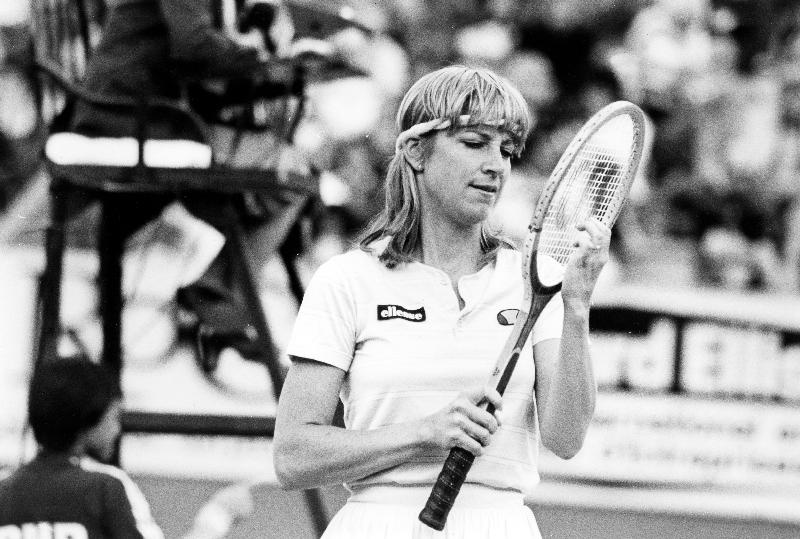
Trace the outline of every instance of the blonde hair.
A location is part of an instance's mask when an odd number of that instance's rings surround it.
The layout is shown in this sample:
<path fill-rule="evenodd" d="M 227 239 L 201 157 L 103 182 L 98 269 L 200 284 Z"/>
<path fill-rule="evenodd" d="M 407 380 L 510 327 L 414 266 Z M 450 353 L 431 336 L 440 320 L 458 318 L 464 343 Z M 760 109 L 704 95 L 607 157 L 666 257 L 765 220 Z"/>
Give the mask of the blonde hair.
<path fill-rule="evenodd" d="M 449 133 L 464 126 L 464 117 L 468 116 L 467 125 L 502 123 L 501 128 L 510 134 L 514 143 L 514 155 L 520 155 L 533 124 L 533 120 L 523 96 L 510 82 L 487 69 L 458 66 L 449 66 L 423 76 L 407 91 L 398 109 L 395 125 L 401 133 L 414 126 L 435 120 L 449 121 Z M 420 240 L 421 209 L 415 171 L 399 150 L 389 162 L 385 183 L 385 207 L 369 225 L 358 241 L 362 250 L 373 252 L 373 242 L 385 238 L 390 238 L 378 259 L 389 268 L 412 260 Z M 481 231 L 481 250 L 487 260 L 493 258 L 500 246 L 511 246 L 483 223 Z"/>

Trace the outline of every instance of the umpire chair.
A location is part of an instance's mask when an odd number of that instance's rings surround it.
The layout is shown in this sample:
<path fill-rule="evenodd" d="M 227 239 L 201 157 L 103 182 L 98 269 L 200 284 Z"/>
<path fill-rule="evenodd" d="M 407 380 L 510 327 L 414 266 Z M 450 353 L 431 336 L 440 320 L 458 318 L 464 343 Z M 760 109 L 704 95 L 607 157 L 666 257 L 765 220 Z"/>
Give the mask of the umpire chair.
<path fill-rule="evenodd" d="M 45 268 L 39 283 L 37 333 L 34 356 L 36 363 L 56 356 L 62 330 L 60 320 L 61 288 L 67 224 L 70 218 L 70 199 L 78 194 L 100 203 L 100 221 L 96 231 L 99 260 L 99 300 L 102 329 L 102 360 L 121 375 L 124 357 L 122 346 L 122 312 L 124 305 L 122 286 L 122 259 L 126 234 L 118 212 L 132 197 L 172 195 L 177 199 L 188 193 L 211 193 L 218 197 L 228 225 L 224 233 L 238 278 L 247 301 L 248 314 L 257 332 L 257 344 L 264 354 L 258 361 L 268 370 L 275 396 L 281 392 L 284 376 L 259 297 L 255 277 L 247 262 L 242 222 L 233 202 L 235 195 L 248 191 L 262 193 L 279 198 L 288 191 L 304 194 L 313 199 L 317 194 L 308 181 L 281 182 L 273 170 L 230 168 L 215 162 L 206 134 L 206 123 L 188 106 L 188 100 L 153 99 L 138 101 L 93 94 L 81 86 L 82 76 L 94 44 L 105 7 L 103 0 L 31 0 L 31 15 L 34 55 L 34 78 L 43 122 L 49 126 L 51 136 L 66 131 L 72 102 L 83 100 L 96 106 L 134 112 L 143 120 L 136 139 L 135 162 L 119 164 L 61 162 L 46 155 L 46 163 L 50 178 L 50 223 L 45 234 Z M 147 127 L 143 119 L 156 111 L 165 111 L 182 117 L 193 126 L 197 136 L 193 148 L 210 155 L 207 163 L 155 163 L 148 155 Z M 294 263 L 299 235 L 296 228 L 280 249 L 293 294 L 300 300 L 303 293 Z M 244 419 L 243 424 L 254 432 L 242 432 L 228 422 L 214 421 L 208 429 L 195 428 L 193 434 L 221 434 L 271 436 L 270 426 Z M 298 101 L 292 131 L 303 108 L 305 80 L 303 61 L 292 63 L 295 75 L 293 84 L 285 93 Z M 319 493 L 313 490 L 304 492 L 316 532 L 320 535 L 327 524 L 326 512 Z M 144 429 L 153 432 L 169 432 L 169 425 Z"/>

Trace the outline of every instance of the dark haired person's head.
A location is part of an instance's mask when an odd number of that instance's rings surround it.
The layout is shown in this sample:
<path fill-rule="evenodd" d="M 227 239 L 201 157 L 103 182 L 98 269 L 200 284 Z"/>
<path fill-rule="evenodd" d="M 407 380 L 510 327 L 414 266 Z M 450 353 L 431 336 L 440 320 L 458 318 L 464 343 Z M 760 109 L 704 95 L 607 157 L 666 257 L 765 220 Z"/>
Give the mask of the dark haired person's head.
<path fill-rule="evenodd" d="M 35 368 L 30 385 L 28 407 L 29 420 L 36 440 L 43 449 L 52 452 L 66 452 L 74 449 L 80 439 L 92 446 L 94 432 L 98 427 L 102 427 L 104 439 L 116 438 L 119 433 L 119 411 L 122 394 L 117 376 L 103 366 L 81 359 L 60 359 L 45 362 Z M 106 449 L 93 448 L 102 453 L 107 453 Z"/>

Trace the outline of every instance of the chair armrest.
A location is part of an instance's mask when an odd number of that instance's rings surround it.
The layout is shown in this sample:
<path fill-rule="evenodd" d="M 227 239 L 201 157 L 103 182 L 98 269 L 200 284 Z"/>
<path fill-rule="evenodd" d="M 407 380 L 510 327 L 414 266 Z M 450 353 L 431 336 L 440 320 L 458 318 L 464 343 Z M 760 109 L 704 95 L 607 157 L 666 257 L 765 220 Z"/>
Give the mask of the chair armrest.
<path fill-rule="evenodd" d="M 209 143 L 208 127 L 199 115 L 180 102 L 163 98 L 149 98 L 144 100 L 108 95 L 90 91 L 79 84 L 72 81 L 55 62 L 45 58 L 39 58 L 34 61 L 34 68 L 48 77 L 65 92 L 72 97 L 98 107 L 109 108 L 125 109 L 139 115 L 139 121 L 143 121 L 141 112 L 151 110 L 166 110 L 175 112 L 187 118 L 196 131 L 202 142 Z M 146 133 L 146 126 L 143 132 Z"/>

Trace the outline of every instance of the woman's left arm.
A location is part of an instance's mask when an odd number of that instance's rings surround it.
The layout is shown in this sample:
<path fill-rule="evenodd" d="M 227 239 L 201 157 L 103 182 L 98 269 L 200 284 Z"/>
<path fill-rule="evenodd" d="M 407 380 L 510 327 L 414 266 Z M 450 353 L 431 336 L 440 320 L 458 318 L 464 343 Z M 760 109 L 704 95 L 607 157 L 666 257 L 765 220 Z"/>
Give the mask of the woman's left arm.
<path fill-rule="evenodd" d="M 593 220 L 579 227 L 578 247 L 567 265 L 561 293 L 564 306 L 563 330 L 561 339 L 551 339 L 537 343 L 534 347 L 536 374 L 536 402 L 541 437 L 544 446 L 560 457 L 567 459 L 573 457 L 580 449 L 594 412 L 597 390 L 589 349 L 589 313 L 591 296 L 600 273 L 609 256 L 610 229 Z"/>

